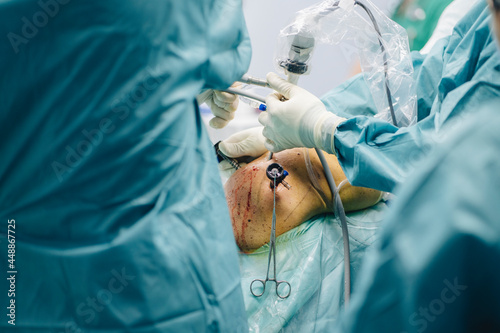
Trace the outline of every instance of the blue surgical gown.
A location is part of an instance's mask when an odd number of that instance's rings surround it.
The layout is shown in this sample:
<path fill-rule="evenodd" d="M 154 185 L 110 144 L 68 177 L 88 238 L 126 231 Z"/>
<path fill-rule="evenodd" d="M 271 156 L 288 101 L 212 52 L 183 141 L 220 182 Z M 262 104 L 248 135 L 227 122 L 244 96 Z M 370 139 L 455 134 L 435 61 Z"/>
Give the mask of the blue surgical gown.
<path fill-rule="evenodd" d="M 351 301 L 343 319 L 342 332 L 420 332 L 500 332 L 500 326 L 500 205 L 500 116 L 498 103 L 487 106 L 485 111 L 475 110 L 475 114 L 471 115 L 443 130 L 448 135 L 422 164 L 421 168 L 408 183 L 400 187 L 388 218 L 383 224 L 379 242 L 366 257 Z"/>
<path fill-rule="evenodd" d="M 340 163 L 347 177 L 353 185 L 369 187 L 385 191 L 392 192 L 397 184 L 402 183 L 419 166 L 421 161 L 442 138 L 431 135 L 439 132 L 443 125 L 461 118 L 466 113 L 475 112 L 478 106 L 489 101 L 500 103 L 500 57 L 490 31 L 491 16 L 484 0 L 478 2 L 465 17 L 457 24 L 451 36 L 443 39 L 436 44 L 429 54 L 424 56 L 416 52 L 412 53 L 417 94 L 418 124 L 401 129 L 371 116 L 376 113 L 376 108 L 367 85 L 361 75 L 352 79 L 325 95 L 322 99 L 328 109 L 337 114 L 350 119 L 339 125 L 335 133 L 334 147 Z"/>
<path fill-rule="evenodd" d="M 245 332 L 247 328 L 238 264 L 237 251 L 213 150 L 198 111 L 195 97 L 202 89 L 226 87 L 246 72 L 250 59 L 250 45 L 241 8 L 241 0 L 73 0 L 0 0 L 0 159 L 0 306 L 1 310 L 0 331 L 38 332 Z M 8 255 L 8 231 L 15 237 L 15 256 Z M 14 295 L 7 296 L 11 285 L 7 271 L 15 271 Z M 15 303 L 13 327 L 6 315 L 12 299 Z M 13 220 L 16 230 L 7 231 L 8 222 Z"/>

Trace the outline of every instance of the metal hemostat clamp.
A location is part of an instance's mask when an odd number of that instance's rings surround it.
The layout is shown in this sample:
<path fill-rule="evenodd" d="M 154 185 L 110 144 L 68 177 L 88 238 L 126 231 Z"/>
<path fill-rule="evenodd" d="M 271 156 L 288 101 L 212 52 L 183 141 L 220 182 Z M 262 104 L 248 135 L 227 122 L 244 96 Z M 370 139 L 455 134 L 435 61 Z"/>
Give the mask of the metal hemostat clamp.
<path fill-rule="evenodd" d="M 275 183 L 277 187 L 280 183 L 284 185 L 288 190 L 292 187 L 284 180 L 289 173 L 285 170 L 283 168 L 280 164 L 276 163 L 273 163 L 268 166 L 266 173 L 267 177 L 271 180 L 270 185 L 271 189 L 274 189 Z"/>
<path fill-rule="evenodd" d="M 275 291 L 277 296 L 282 299 L 288 298 L 291 292 L 291 286 L 289 282 L 284 280 L 278 280 L 276 274 L 276 189 L 279 184 L 284 182 L 284 178 L 289 174 L 279 163 L 273 163 L 267 167 L 266 173 L 271 182 L 273 191 L 273 207 L 272 222 L 269 245 L 268 264 L 267 271 L 265 279 L 254 279 L 250 285 L 250 292 L 255 297 L 260 297 L 264 294 L 267 282 L 275 282 Z M 272 266 L 272 272 L 270 271 Z M 281 285 L 281 291 L 279 290 Z"/>

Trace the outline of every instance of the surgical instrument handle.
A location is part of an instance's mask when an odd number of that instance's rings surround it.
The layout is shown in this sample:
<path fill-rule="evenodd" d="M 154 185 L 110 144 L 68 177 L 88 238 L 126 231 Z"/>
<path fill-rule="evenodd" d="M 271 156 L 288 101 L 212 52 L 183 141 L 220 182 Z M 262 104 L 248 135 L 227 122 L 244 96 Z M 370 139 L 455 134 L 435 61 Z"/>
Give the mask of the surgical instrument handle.
<path fill-rule="evenodd" d="M 228 88 L 224 90 L 221 91 L 226 92 L 233 94 L 242 96 L 258 101 L 264 104 L 265 104 L 265 98 L 259 95 L 250 92 L 235 88 Z"/>
<path fill-rule="evenodd" d="M 279 298 L 284 299 L 288 298 L 291 293 L 291 286 L 289 282 L 285 281 L 279 281 L 275 279 L 277 278 L 269 278 L 265 279 L 256 279 L 252 280 L 250 287 L 252 295 L 256 297 L 259 297 L 263 295 L 265 291 L 266 283 L 267 281 L 271 281 L 276 283 L 276 294 Z M 254 283 L 258 282 L 263 285 L 262 286 L 262 292 L 259 293 L 255 292 L 255 291 Z M 283 290 L 287 290 L 289 291 L 283 294 L 280 294 L 279 289 L 280 285 L 284 284 L 283 285 L 288 285 L 288 288 Z"/>
<path fill-rule="evenodd" d="M 268 83 L 265 79 L 256 78 L 251 76 L 245 73 L 239 81 L 240 82 L 248 84 L 255 85 L 263 87 L 270 87 Z"/>

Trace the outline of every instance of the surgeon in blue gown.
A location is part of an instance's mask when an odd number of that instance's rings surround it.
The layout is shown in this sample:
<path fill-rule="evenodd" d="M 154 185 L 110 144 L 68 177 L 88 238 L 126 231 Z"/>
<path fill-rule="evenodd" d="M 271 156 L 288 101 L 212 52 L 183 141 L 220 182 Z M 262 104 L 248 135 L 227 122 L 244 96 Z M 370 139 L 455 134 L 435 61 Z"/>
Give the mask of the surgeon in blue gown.
<path fill-rule="evenodd" d="M 415 83 L 417 90 L 417 102 L 418 124 L 402 129 L 373 117 L 377 111 L 368 87 L 362 75 L 358 75 L 330 92 L 320 100 L 305 90 L 283 80 L 273 73 L 268 74 L 268 82 L 279 94 L 271 94 L 266 100 L 268 110 L 260 115 L 259 120 L 265 127 L 263 133 L 267 140 L 265 144 L 269 150 L 278 151 L 294 147 L 315 147 L 336 154 L 347 177 L 352 184 L 392 192 L 397 185 L 404 182 L 440 139 L 434 136 L 447 123 L 459 119 L 469 112 L 474 113 L 481 104 L 500 100 L 500 59 L 497 54 L 497 47 L 490 31 L 491 16 L 485 1 L 478 1 L 461 21 L 456 26 L 451 36 L 444 38 L 438 42 L 426 56 L 416 52 L 412 53 Z M 280 94 L 288 99 L 284 102 L 279 100 Z"/>
<path fill-rule="evenodd" d="M 340 332 L 500 332 L 500 284 L 500 207 L 500 102 L 486 103 L 460 121 L 443 127 L 444 139 L 422 164 L 419 171 L 403 186 L 399 188 L 398 195 L 380 235 L 380 241 L 366 257 L 352 300 L 343 318 Z M 492 8 L 496 35 L 500 40 L 500 0 L 491 0 L 490 4 Z M 500 48 L 496 56 L 500 57 Z"/>
<path fill-rule="evenodd" d="M 401 187 L 381 231 L 379 242 L 366 254 L 351 300 L 337 332 L 398 332 L 432 333 L 443 332 L 500 332 L 500 284 L 500 209 L 498 205 L 500 201 L 500 104 L 496 103 L 486 106 L 447 132 L 448 137 L 431 153 L 411 180 Z"/>
<path fill-rule="evenodd" d="M 247 330 L 235 242 L 213 150 L 198 111 L 196 97 L 202 90 L 226 88 L 246 71 L 250 58 L 250 45 L 239 0 L 101 0 L 0 0 L 0 137 L 0 305 L 1 311 L 0 332 L 65 333 L 70 332 L 243 332 Z"/>

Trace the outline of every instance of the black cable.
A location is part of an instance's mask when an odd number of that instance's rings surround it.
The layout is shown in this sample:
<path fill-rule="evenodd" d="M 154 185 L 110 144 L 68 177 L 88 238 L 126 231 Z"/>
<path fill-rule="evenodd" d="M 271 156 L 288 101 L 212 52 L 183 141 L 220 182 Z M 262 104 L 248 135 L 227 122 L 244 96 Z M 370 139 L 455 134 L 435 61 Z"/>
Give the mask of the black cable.
<path fill-rule="evenodd" d="M 322 164 L 329 187 L 332 194 L 334 212 L 340 220 L 343 240 L 344 260 L 344 303 L 346 308 L 350 300 L 351 287 L 350 253 L 349 234 L 348 232 L 347 219 L 343 205 L 339 193 L 340 189 L 336 185 L 332 174 L 330 168 L 322 151 L 316 148 L 315 150 Z"/>
<path fill-rule="evenodd" d="M 378 35 L 378 39 L 384 59 L 384 66 L 385 84 L 385 88 L 389 106 L 392 120 L 393 124 L 397 127 L 399 127 L 397 122 L 393 105 L 393 101 L 392 96 L 389 85 L 388 70 L 388 64 L 387 53 L 385 48 L 382 42 L 382 36 L 378 25 L 375 18 L 369 8 L 367 8 L 364 4 L 357 0 L 355 0 L 354 4 L 359 6 L 365 10 L 373 24 L 376 31 Z"/>

